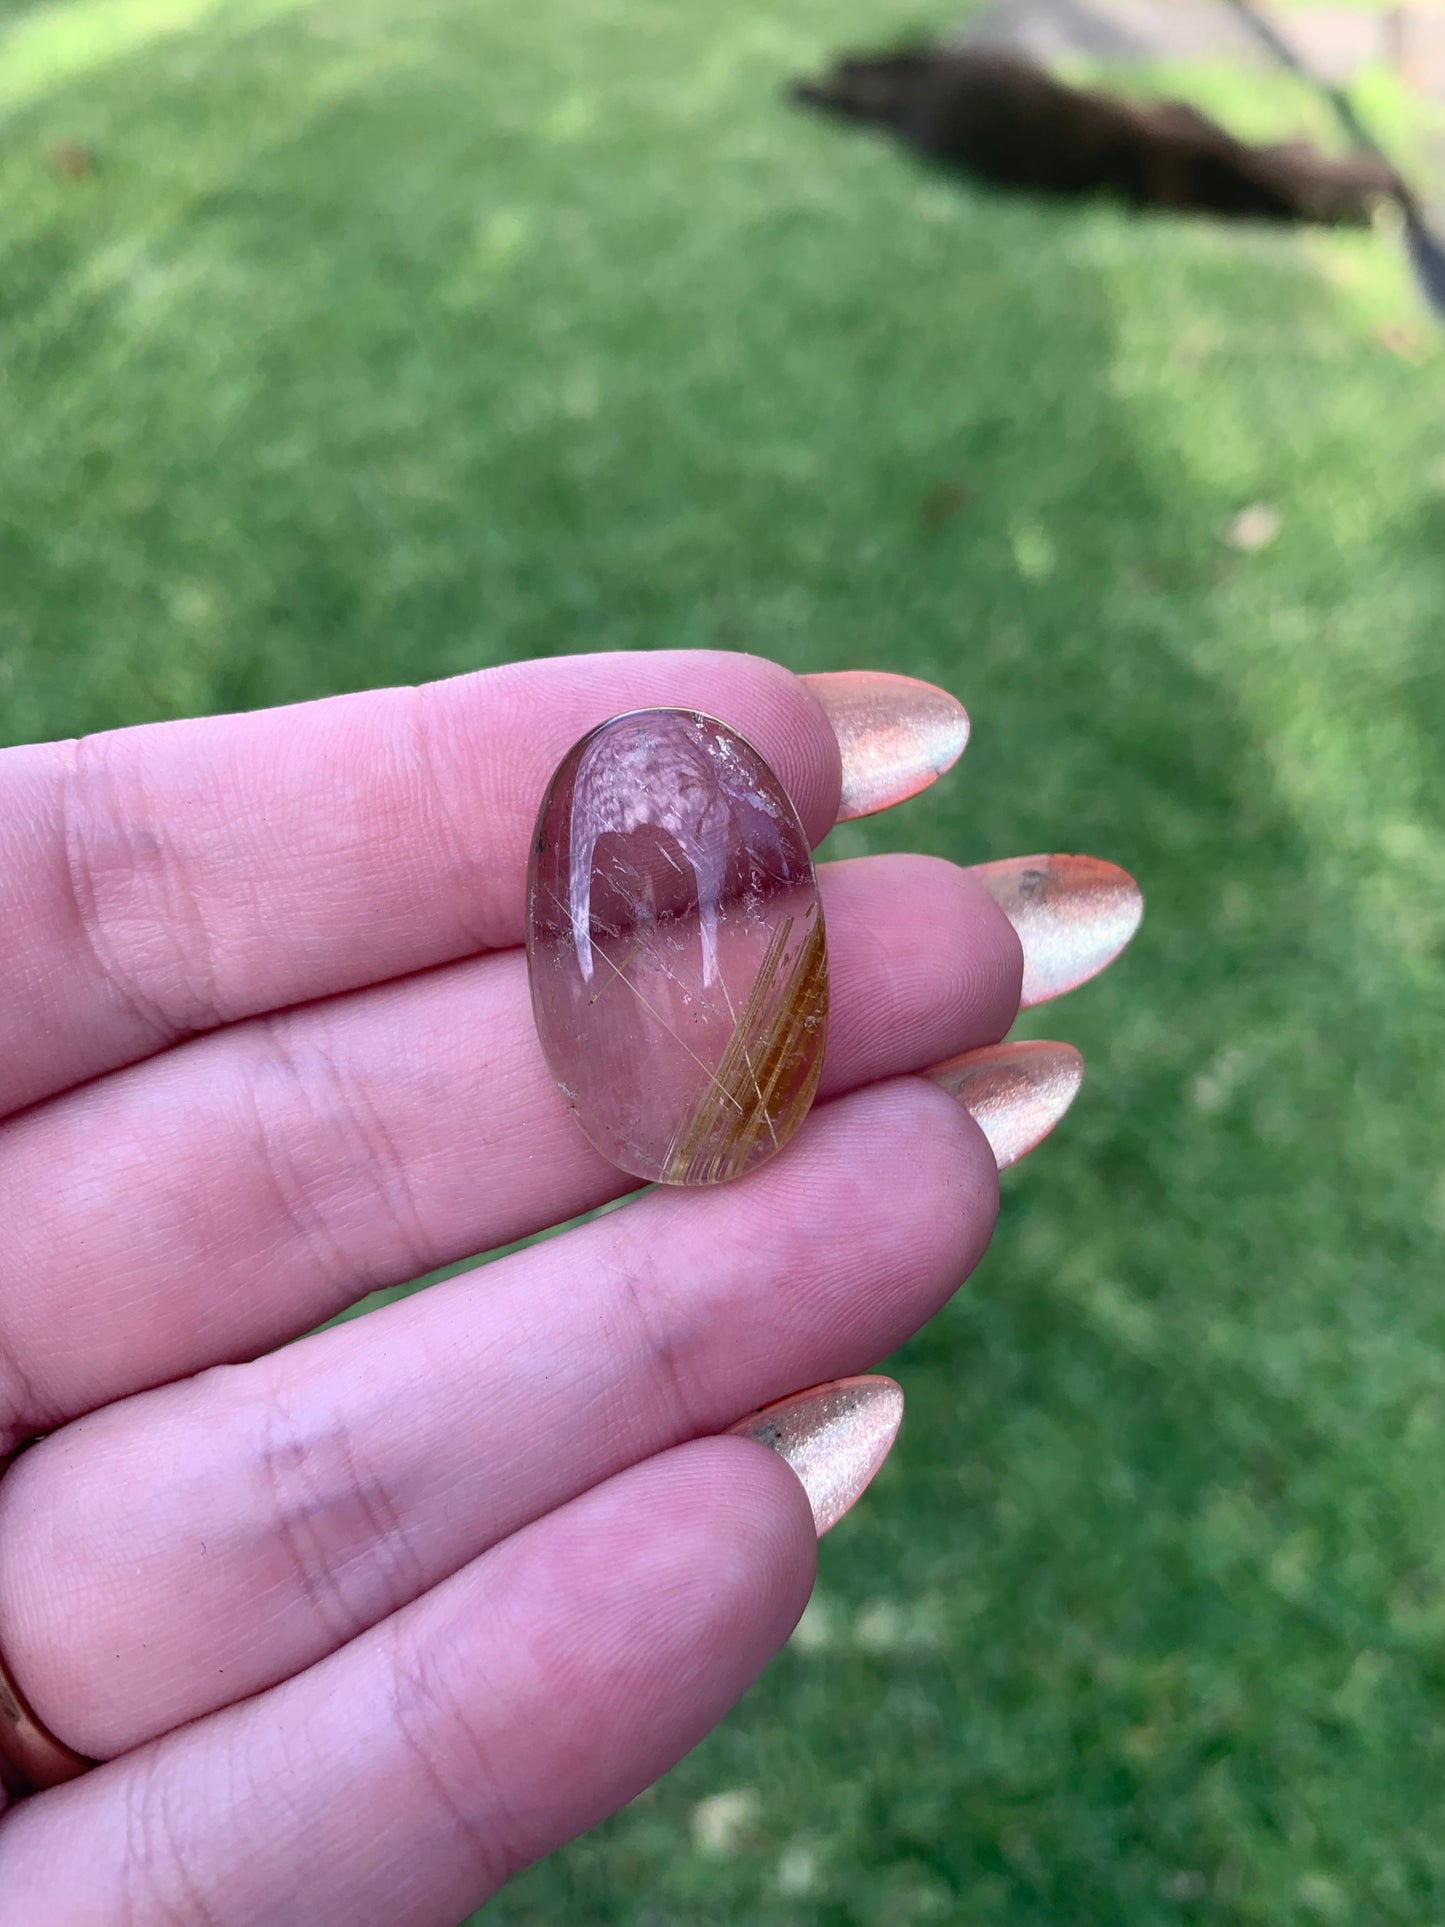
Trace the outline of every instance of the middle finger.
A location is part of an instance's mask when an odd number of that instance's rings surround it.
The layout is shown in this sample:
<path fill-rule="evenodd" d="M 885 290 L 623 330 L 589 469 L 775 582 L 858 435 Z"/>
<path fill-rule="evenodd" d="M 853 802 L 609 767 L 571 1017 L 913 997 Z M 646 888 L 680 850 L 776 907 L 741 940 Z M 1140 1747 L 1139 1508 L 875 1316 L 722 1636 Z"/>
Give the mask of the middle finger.
<path fill-rule="evenodd" d="M 515 949 L 236 1025 L 53 1100 L 0 1129 L 0 1269 L 12 1280 L 0 1305 L 0 1358 L 13 1361 L 10 1411 L 0 1370 L 0 1447 L 129 1393 L 218 1364 L 252 1357 L 313 1327 L 363 1295 L 574 1216 L 635 1186 L 585 1141 L 547 1075 L 533 1031 L 523 955 Z M 1018 1005 L 1020 946 L 1003 912 L 968 873 L 938 859 L 890 855 L 822 867 L 834 998 L 823 1094 L 913 1070 L 1003 1035 Z"/>

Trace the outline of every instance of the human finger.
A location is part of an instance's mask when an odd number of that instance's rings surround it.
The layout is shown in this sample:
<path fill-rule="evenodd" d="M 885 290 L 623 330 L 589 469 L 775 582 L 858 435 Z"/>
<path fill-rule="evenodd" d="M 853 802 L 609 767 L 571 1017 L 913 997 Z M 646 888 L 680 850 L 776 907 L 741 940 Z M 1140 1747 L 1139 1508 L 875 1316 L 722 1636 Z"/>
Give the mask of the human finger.
<path fill-rule="evenodd" d="M 0 1304 L 0 1437 L 20 1438 L 143 1387 L 257 1353 L 315 1326 L 360 1296 L 572 1217 L 635 1186 L 590 1147 L 552 1084 L 537 1046 L 522 954 L 515 949 L 224 1029 L 58 1098 L 0 1127 L 0 1266 L 9 1282 Z M 1017 1004 L 1021 951 L 1005 917 L 966 874 L 940 859 L 889 855 L 822 867 L 834 986 L 824 1096 L 995 1040 L 1009 1027 Z"/>
<path fill-rule="evenodd" d="M 0 1115 L 218 1025 L 521 941 L 525 866 L 535 813 L 554 765 L 578 737 L 611 714 L 642 706 L 682 706 L 715 712 L 757 745 L 781 778 L 814 842 L 833 824 L 840 800 L 840 747 L 821 705 L 802 680 L 762 658 L 719 652 L 662 652 L 551 659 L 503 667 L 420 687 L 363 692 L 265 712 L 148 725 L 63 743 L 0 752 L 0 874 L 6 875 L 6 922 L 0 949 Z M 886 748 L 851 708 L 850 757 L 873 772 L 889 758 L 900 796 L 915 790 L 940 762 L 938 707 L 953 700 L 906 678 L 867 678 L 877 713 L 880 681 L 895 683 L 904 721 L 927 689 L 927 728 L 900 729 Z M 954 702 L 956 755 L 968 721 Z M 844 691 L 829 677 L 822 693 L 836 707 Z"/>
<path fill-rule="evenodd" d="M 903 1078 L 862 1090 L 816 1111 L 783 1156 L 736 1184 L 690 1193 L 660 1187 L 626 1209 L 249 1364 L 171 1386 L 96 1413 L 33 1448 L 0 1483 L 0 1648 L 38 1717 L 77 1752 L 106 1757 L 301 1670 L 526 1523 L 627 1466 L 792 1390 L 869 1368 L 930 1318 L 977 1262 L 992 1230 L 997 1200 L 996 1158 L 971 1118 L 930 1081 Z"/>
<path fill-rule="evenodd" d="M 14 1919 L 70 1927 L 123 1918 L 137 1927 L 205 1920 L 213 1927 L 266 1927 L 302 1919 L 311 1927 L 450 1927 L 522 1867 L 614 1810 L 663 1773 L 717 1721 L 787 1637 L 812 1585 L 815 1537 L 804 1490 L 779 1457 L 739 1438 L 699 1441 L 645 1462 L 532 1525 L 298 1678 L 119 1759 L 71 1785 L 18 1804 L 0 1822 L 0 1890 Z"/>

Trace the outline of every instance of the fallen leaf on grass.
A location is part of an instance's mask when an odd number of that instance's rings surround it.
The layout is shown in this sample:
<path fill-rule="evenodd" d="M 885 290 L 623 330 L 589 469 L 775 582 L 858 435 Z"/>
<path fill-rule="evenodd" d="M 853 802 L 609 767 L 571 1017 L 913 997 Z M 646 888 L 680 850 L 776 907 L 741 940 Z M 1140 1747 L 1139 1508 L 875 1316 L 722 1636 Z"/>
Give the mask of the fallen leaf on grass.
<path fill-rule="evenodd" d="M 64 180 L 77 181 L 87 178 L 93 173 L 95 164 L 94 154 L 89 147 L 79 142 L 67 141 L 59 144 L 51 150 L 51 161 L 55 170 Z"/>
<path fill-rule="evenodd" d="M 701 1854 L 711 1857 L 728 1857 L 736 1851 L 741 1842 L 757 1823 L 761 1813 L 761 1803 L 756 1793 L 750 1788 L 736 1788 L 707 1796 L 695 1804 L 691 1817 L 691 1831 L 694 1848 Z"/>
<path fill-rule="evenodd" d="M 1012 534 L 1012 544 L 1016 565 L 1021 576 L 1028 581 L 1043 581 L 1054 573 L 1057 562 L 1057 549 L 1047 530 L 1037 523 L 1028 522 L 1015 526 Z"/>
<path fill-rule="evenodd" d="M 1255 503 L 1240 511 L 1227 526 L 1223 533 L 1223 539 L 1230 546 L 1240 551 L 1251 553 L 1260 551 L 1270 546 L 1277 540 L 1282 528 L 1282 517 L 1276 508 L 1266 503 Z"/>
<path fill-rule="evenodd" d="M 1165 595 L 1174 593 L 1187 585 L 1188 578 L 1185 570 L 1179 566 L 1147 562 L 1135 566 L 1129 570 L 1127 579 L 1132 587 L 1139 592 L 1152 595 Z"/>
<path fill-rule="evenodd" d="M 1408 322 L 1386 322 L 1373 329 L 1373 337 L 1378 344 L 1415 366 L 1421 365 L 1429 356 L 1430 344 L 1422 330 Z"/>
<path fill-rule="evenodd" d="M 1214 356 L 1221 344 L 1217 331 L 1205 326 L 1195 325 L 1184 330 L 1174 342 L 1169 354 L 1170 361 L 1175 367 L 1188 370 L 1200 368 Z"/>
<path fill-rule="evenodd" d="M 977 491 L 967 483 L 960 480 L 937 484 L 924 497 L 919 510 L 919 521 L 924 528 L 931 531 L 938 529 L 956 516 L 976 499 Z"/>

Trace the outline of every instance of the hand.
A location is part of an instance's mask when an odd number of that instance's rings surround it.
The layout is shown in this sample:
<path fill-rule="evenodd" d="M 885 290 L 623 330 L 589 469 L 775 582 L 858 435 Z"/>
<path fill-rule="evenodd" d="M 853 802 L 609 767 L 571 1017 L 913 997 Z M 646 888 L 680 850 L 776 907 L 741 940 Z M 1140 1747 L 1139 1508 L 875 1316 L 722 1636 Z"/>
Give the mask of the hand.
<path fill-rule="evenodd" d="M 816 841 L 839 809 L 839 742 L 807 685 L 752 657 L 661 654 L 542 662 L 263 714 L 155 726 L 0 755 L 0 1119 L 0 1453 L 47 1432 L 0 1480 L 0 1654 L 38 1719 L 98 1769 L 12 1804 L 0 1822 L 0 1893 L 14 1927 L 120 1921 L 448 1927 L 512 1874 L 636 1794 L 706 1733 L 787 1637 L 813 1582 L 816 1531 L 803 1485 L 779 1456 L 723 1432 L 744 1413 L 803 1386 L 868 1367 L 927 1320 L 979 1258 L 996 1214 L 996 1158 L 969 1102 L 993 1132 L 1022 1115 L 991 1055 L 933 1081 L 911 1074 L 1002 1037 L 1020 1000 L 1021 943 L 994 897 L 1010 895 L 1044 993 L 1088 974 L 1119 946 L 1121 873 L 1111 871 L 1116 925 L 1060 961 L 1047 866 L 972 875 L 939 860 L 889 855 L 824 867 L 834 1009 L 821 1100 L 791 1147 L 752 1177 L 709 1191 L 666 1191 L 349 1323 L 301 1337 L 367 1293 L 574 1217 L 631 1187 L 588 1146 L 545 1072 L 532 1024 L 521 944 L 531 821 L 552 766 L 586 727 L 630 706 L 695 705 L 727 718 L 769 757 Z"/>

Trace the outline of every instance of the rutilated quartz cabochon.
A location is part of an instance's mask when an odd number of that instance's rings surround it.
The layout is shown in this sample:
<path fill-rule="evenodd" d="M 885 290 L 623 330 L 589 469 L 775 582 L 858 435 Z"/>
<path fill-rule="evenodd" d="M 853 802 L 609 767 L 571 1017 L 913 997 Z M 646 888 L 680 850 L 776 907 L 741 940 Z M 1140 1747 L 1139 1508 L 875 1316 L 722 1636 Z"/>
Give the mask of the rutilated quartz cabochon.
<path fill-rule="evenodd" d="M 785 1145 L 806 1115 L 816 1090 L 826 1042 L 828 977 L 824 919 L 809 843 L 792 802 L 761 754 L 725 723 L 696 711 L 651 708 L 613 717 L 586 736 L 563 758 L 541 803 L 529 866 L 527 950 L 536 1029 L 551 1072 L 587 1137 L 615 1165 L 644 1180 L 678 1184 L 720 1183 L 759 1166 Z"/>

